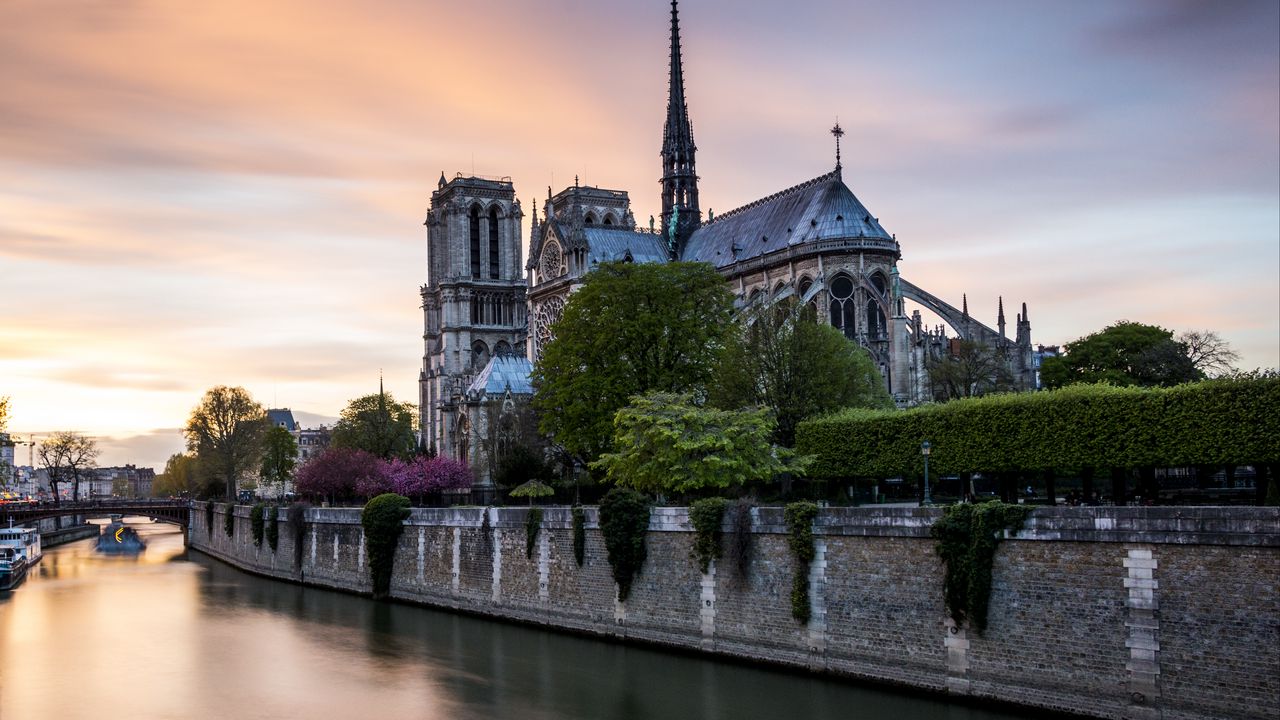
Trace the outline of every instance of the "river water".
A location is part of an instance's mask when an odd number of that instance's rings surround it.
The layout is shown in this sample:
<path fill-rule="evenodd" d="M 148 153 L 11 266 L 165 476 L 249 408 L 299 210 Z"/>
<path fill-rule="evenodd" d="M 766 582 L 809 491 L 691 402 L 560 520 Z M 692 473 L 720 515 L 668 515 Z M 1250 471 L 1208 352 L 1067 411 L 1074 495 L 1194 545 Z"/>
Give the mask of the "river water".
<path fill-rule="evenodd" d="M 176 527 L 129 519 L 150 546 L 137 558 L 102 557 L 88 539 L 49 550 L 22 587 L 0 598 L 0 716 L 1 720 L 303 718 L 310 720 L 416 719 L 625 720 L 735 719 L 1002 720 L 1019 717 L 841 682 L 620 645 L 287 584 L 250 576 L 195 552 L 186 553 Z"/>

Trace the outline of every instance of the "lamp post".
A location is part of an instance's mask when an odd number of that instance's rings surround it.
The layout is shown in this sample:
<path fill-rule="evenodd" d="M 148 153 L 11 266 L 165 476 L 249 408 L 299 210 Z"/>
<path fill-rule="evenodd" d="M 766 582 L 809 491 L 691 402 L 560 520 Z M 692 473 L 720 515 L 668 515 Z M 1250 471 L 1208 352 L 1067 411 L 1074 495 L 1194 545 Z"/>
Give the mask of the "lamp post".
<path fill-rule="evenodd" d="M 921 443 L 921 452 L 924 462 L 924 488 L 923 505 L 928 505 L 932 504 L 929 482 L 928 462 L 931 449 L 930 441 L 926 440 Z"/>

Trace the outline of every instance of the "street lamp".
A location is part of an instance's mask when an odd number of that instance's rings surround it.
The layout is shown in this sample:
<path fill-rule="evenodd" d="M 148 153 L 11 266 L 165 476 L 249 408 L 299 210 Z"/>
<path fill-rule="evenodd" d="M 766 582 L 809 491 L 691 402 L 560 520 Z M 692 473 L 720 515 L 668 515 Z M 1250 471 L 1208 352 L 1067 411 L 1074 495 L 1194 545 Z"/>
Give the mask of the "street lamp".
<path fill-rule="evenodd" d="M 924 461 L 924 488 L 923 505 L 930 505 L 932 501 L 930 493 L 928 465 L 929 456 L 931 452 L 931 446 L 930 441 L 926 440 L 921 443 L 921 451 Z"/>

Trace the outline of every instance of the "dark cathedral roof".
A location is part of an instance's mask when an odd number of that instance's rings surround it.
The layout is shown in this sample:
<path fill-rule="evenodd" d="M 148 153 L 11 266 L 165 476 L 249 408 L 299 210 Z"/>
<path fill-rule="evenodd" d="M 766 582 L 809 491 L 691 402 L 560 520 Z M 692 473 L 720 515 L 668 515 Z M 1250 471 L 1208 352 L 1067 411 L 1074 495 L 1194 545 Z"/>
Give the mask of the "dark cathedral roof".
<path fill-rule="evenodd" d="M 587 261 L 588 267 L 605 262 L 626 260 L 629 254 L 631 261 L 639 263 L 656 262 L 667 262 L 670 258 L 662 235 L 626 229 L 622 227 L 592 224 L 583 226 L 580 231 L 581 235 L 572 239 L 585 241 L 587 248 Z M 573 231 L 569 224 L 556 222 L 557 234 L 562 238 L 570 238 Z"/>
<path fill-rule="evenodd" d="M 684 248 L 681 260 L 707 262 L 718 268 L 765 255 L 799 244 L 838 239 L 867 239 L 894 242 L 892 238 L 843 182 L 838 169 L 719 216 L 695 230 Z"/>

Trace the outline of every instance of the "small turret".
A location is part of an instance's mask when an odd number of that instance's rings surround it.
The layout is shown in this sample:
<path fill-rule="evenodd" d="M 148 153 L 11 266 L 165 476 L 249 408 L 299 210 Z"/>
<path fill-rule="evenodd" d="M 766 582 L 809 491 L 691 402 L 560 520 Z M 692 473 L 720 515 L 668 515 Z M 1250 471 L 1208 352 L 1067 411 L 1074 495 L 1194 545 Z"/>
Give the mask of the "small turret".
<path fill-rule="evenodd" d="M 1003 306 L 1002 296 L 1000 296 L 998 300 L 998 315 L 997 320 L 998 330 L 1001 337 L 1002 338 L 1006 337 L 1006 321 Z"/>

